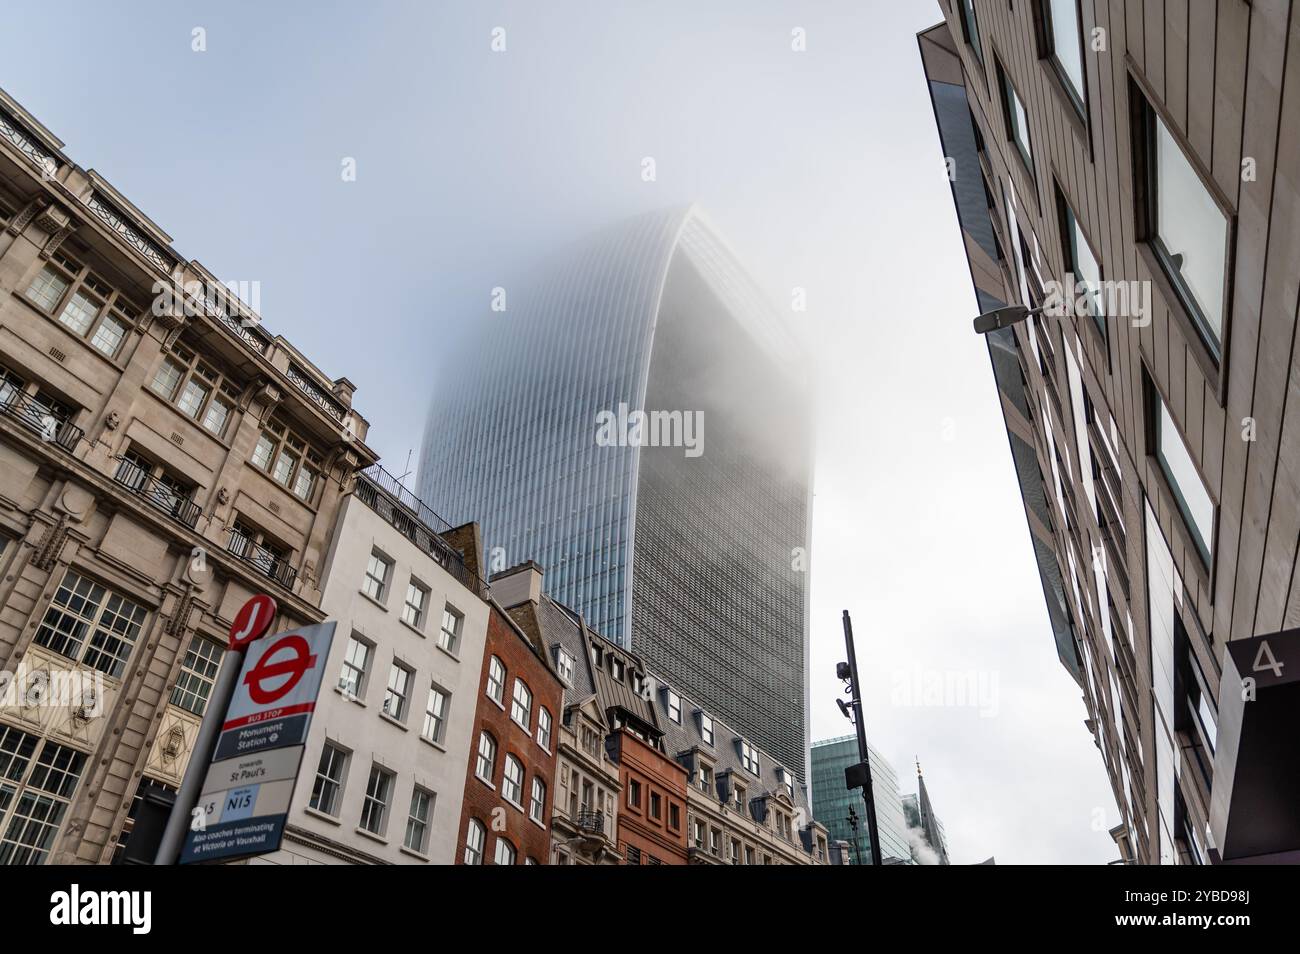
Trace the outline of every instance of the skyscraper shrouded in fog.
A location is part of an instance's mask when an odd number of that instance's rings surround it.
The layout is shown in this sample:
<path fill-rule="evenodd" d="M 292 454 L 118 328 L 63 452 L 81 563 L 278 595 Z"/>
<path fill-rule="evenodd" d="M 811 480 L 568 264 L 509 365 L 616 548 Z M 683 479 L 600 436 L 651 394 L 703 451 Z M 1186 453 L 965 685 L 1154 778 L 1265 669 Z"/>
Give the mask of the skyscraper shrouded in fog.
<path fill-rule="evenodd" d="M 532 558 L 545 568 L 548 595 L 582 613 L 591 627 L 643 655 L 648 665 L 807 779 L 807 598 L 812 448 L 807 378 L 796 345 L 730 248 L 696 207 L 652 212 L 607 230 L 557 256 L 527 288 L 509 289 L 507 309 L 484 321 L 465 355 L 437 380 L 421 454 L 420 493 L 449 520 L 479 520 L 493 572 Z"/>

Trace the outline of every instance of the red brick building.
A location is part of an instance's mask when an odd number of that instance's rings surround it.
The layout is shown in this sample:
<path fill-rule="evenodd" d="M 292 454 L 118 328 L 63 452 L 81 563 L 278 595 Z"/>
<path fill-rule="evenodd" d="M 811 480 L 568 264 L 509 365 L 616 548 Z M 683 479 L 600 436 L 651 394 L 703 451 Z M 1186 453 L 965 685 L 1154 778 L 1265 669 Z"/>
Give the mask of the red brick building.
<path fill-rule="evenodd" d="M 665 864 L 684 865 L 689 862 L 686 824 L 687 770 L 661 751 L 660 733 L 647 734 L 643 727 L 629 721 L 609 737 L 619 769 L 622 786 L 622 803 L 619 808 L 619 847 L 626 864 Z"/>
<path fill-rule="evenodd" d="M 562 685 L 546 654 L 496 603 L 492 601 L 477 700 L 456 857 L 459 864 L 546 864 L 550 854 L 551 787 L 555 778 L 557 721 L 562 708 Z"/>

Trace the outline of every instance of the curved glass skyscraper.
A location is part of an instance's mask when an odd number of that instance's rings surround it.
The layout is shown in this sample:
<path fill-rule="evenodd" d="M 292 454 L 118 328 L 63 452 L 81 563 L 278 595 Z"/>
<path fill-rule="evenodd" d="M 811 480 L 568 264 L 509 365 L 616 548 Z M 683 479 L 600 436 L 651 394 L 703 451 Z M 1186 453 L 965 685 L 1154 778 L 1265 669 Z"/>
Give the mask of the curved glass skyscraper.
<path fill-rule="evenodd" d="M 810 410 L 802 368 L 782 326 L 730 249 L 695 207 L 648 214 L 600 234 L 562 255 L 528 288 L 510 289 L 506 310 L 485 323 L 468 356 L 437 381 L 420 460 L 420 496 L 452 522 L 478 520 L 494 571 L 532 558 L 544 567 L 547 594 L 584 614 L 592 628 L 642 654 L 649 665 L 806 779 L 807 739 L 807 558 L 811 473 Z"/>

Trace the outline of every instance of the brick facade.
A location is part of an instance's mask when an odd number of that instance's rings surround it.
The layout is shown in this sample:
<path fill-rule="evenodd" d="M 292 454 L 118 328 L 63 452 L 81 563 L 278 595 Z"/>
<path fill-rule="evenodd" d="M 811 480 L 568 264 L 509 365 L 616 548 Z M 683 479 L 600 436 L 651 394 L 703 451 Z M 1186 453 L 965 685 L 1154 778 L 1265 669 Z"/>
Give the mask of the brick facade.
<path fill-rule="evenodd" d="M 456 855 L 457 864 L 465 864 L 469 831 L 473 822 L 483 825 L 480 863 L 493 863 L 499 839 L 507 839 L 516 851 L 515 864 L 548 863 L 550 852 L 550 824 L 559 718 L 562 710 L 562 686 L 545 655 L 532 644 L 521 629 L 494 603 L 491 607 L 477 698 Z M 522 679 L 532 694 L 527 730 L 512 718 L 511 711 L 516 679 Z M 523 774 L 518 806 L 507 799 L 503 788 L 508 755 L 522 762 Z M 477 775 L 480 738 L 485 731 L 496 743 L 490 785 Z M 499 705 L 487 692 L 493 658 L 499 660 L 505 672 Z M 546 786 L 540 824 L 529 816 L 534 779 L 540 779 Z M 546 748 L 538 742 L 538 723 L 544 709 L 550 718 L 550 743 Z"/>
<path fill-rule="evenodd" d="M 610 737 L 609 743 L 615 750 L 622 787 L 622 801 L 619 807 L 619 848 L 627 864 L 687 864 L 687 770 L 663 752 L 651 746 L 624 727 Z"/>

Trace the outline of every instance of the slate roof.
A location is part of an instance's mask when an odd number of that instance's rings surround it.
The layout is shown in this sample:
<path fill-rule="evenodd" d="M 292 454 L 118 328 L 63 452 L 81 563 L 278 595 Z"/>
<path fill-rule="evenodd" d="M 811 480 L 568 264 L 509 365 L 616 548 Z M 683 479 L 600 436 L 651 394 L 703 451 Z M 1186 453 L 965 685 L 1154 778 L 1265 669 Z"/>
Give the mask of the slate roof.
<path fill-rule="evenodd" d="M 743 780 L 749 799 L 772 795 L 783 788 L 777 774 L 780 764 L 768 753 L 758 748 L 760 776 L 756 777 L 743 767 L 739 746 L 740 733 L 725 723 L 713 712 L 682 695 L 682 724 L 677 724 L 669 717 L 667 703 L 668 683 L 656 676 L 655 706 L 658 710 L 659 722 L 664 731 L 664 745 L 668 754 L 679 759 L 696 748 L 713 758 L 715 780 L 731 772 L 737 780 Z M 792 802 L 803 810 L 806 823 L 814 820 L 805 788 L 796 777 Z M 712 747 L 704 741 L 699 714 L 701 710 L 713 718 L 715 743 Z"/>
<path fill-rule="evenodd" d="M 563 647 L 574 659 L 574 673 L 571 685 L 564 685 L 564 704 L 566 708 L 595 694 L 602 714 L 613 708 L 622 709 L 657 736 L 661 727 L 654 705 L 641 697 L 632 684 L 632 672 L 644 672 L 644 666 L 639 656 L 613 643 L 587 627 L 575 612 L 544 595 L 538 605 L 526 602 L 510 608 L 510 614 L 531 614 L 536 621 L 539 641 L 554 666 L 556 660 L 555 647 Z M 611 656 L 622 661 L 624 668 L 624 679 L 620 681 L 612 675 L 607 662 Z M 593 662 L 590 645 L 593 641 L 599 646 L 606 665 L 597 668 Z"/>

